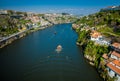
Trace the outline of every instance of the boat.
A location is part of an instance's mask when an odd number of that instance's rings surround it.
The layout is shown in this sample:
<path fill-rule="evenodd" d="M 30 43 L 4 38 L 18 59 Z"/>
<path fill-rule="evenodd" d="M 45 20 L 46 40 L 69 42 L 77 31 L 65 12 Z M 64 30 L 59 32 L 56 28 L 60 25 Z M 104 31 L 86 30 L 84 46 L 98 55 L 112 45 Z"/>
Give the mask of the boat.
<path fill-rule="evenodd" d="M 63 46 L 59 45 L 58 44 L 57 49 L 62 49 L 62 47 Z"/>
<path fill-rule="evenodd" d="M 62 46 L 60 45 L 58 45 L 56 49 L 57 53 L 61 52 L 62 50 Z"/>

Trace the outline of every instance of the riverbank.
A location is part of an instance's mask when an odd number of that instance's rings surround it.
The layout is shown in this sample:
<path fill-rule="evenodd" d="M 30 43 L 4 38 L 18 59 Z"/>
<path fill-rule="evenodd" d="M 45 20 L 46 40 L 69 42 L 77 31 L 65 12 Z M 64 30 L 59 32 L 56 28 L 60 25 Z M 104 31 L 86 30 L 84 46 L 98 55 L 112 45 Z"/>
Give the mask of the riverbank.
<path fill-rule="evenodd" d="M 0 41 L 0 48 L 2 48 L 10 44 L 16 40 L 26 36 L 27 35 L 33 32 L 34 32 L 45 29 L 54 25 L 58 25 L 56 24 L 49 24 L 44 26 L 32 27 L 31 29 L 22 31 L 23 32 L 18 32 L 18 34 L 13 35 L 15 34 L 13 34 L 8 37 L 7 37 L 2 41 Z M 63 23 L 57 23 L 60 24 L 65 24 L 65 22 Z M 67 24 L 71 22 L 66 22 Z M 19 33 L 20 33 L 20 34 L 19 35 Z"/>
<path fill-rule="evenodd" d="M 86 31 L 82 31 L 80 32 L 79 33 L 78 39 L 76 44 L 81 47 L 83 51 L 83 55 L 87 62 L 89 64 L 96 69 L 97 72 L 102 79 L 105 80 L 104 75 L 106 75 L 106 73 L 105 69 L 102 69 L 106 67 L 102 64 L 102 56 L 104 53 L 108 53 L 108 47 L 106 46 L 97 45 L 92 41 L 91 41 L 85 37 L 89 35 L 90 34 L 84 34 L 84 35 L 82 34 Z M 106 79 L 108 79 L 107 77 Z M 82 39 L 79 39 L 80 38 Z"/>
<path fill-rule="evenodd" d="M 52 14 L 54 13 L 47 14 L 33 13 L 26 12 L 22 12 L 10 10 L 0 10 L 2 12 L 4 13 L 2 13 L 0 13 L 0 48 L 2 48 L 7 45 L 11 43 L 15 40 L 20 39 L 22 37 L 27 36 L 25 35 L 31 32 L 38 31 L 36 30 L 41 30 L 56 24 L 69 23 L 74 21 L 75 19 L 76 21 L 76 17 L 72 15 L 68 14 L 56 13 Z M 7 12 L 5 13 L 3 12 Z"/>
<path fill-rule="evenodd" d="M 18 80 L 23 81 L 23 80 L 28 81 L 58 81 L 56 80 L 63 81 L 102 81 L 100 77 L 98 75 L 95 69 L 90 66 L 83 57 L 81 50 L 75 43 L 78 36 L 77 35 L 75 31 L 71 30 L 71 24 L 58 24 L 46 29 L 31 33 L 25 37 L 19 40 L 14 42 L 13 44 L 9 45 L 8 46 L 1 49 L 0 50 L 0 67 L 0 72 L 2 79 L 0 78 L 1 81 L 3 80 L 18 81 Z M 60 51 L 58 55 L 58 52 L 54 50 L 56 50 L 56 47 L 60 44 L 62 47 L 61 53 Z M 55 33 L 56 31 L 56 35 Z"/>
<path fill-rule="evenodd" d="M 26 34 L 25 32 L 23 33 L 21 33 L 21 34 L 10 37 L 7 37 L 10 39 L 6 39 L 0 42 L 0 48 L 2 48 L 10 44 L 16 40 L 21 38 L 27 35 Z"/>
<path fill-rule="evenodd" d="M 19 32 L 15 34 L 13 34 L 8 37 L 7 37 L 0 41 L 0 48 L 2 48 L 10 44 L 16 40 L 20 39 L 21 38 L 26 36 L 26 35 L 39 30 L 42 30 L 51 26 L 53 25 L 45 25 L 47 26 L 38 27 L 34 28 L 34 27 L 28 30 L 27 30 L 20 32 Z"/>
<path fill-rule="evenodd" d="M 116 48 L 116 46 L 118 46 L 117 49 L 119 50 L 120 37 L 119 28 L 120 27 L 119 23 L 116 21 L 114 21 L 119 19 L 117 18 L 120 17 L 120 15 L 119 14 L 117 15 L 114 13 L 120 13 L 118 12 L 120 11 L 115 11 L 114 12 L 110 11 L 101 12 L 103 11 L 96 13 L 91 15 L 85 16 L 79 19 L 79 20 L 72 24 L 72 28 L 77 32 L 78 36 L 78 38 L 76 44 L 82 47 L 83 49 L 84 58 L 88 60 L 90 65 L 94 66 L 99 74 L 104 80 L 105 81 L 119 81 L 120 79 L 119 73 L 120 69 L 116 68 L 119 66 L 114 63 L 114 61 L 115 61 L 119 62 L 119 58 L 115 53 L 119 55 L 119 53 L 114 51 L 113 48 Z M 108 65 L 111 64 L 113 64 L 112 68 Z M 117 44 L 115 45 L 115 47 L 111 45 L 115 43 Z M 110 21 L 110 18 L 115 19 Z M 107 17 L 108 15 L 108 14 L 112 17 Z M 113 54 L 111 53 L 112 51 L 113 53 Z M 104 14 L 107 14 L 107 16 L 106 15 Z M 107 20 L 105 19 L 108 18 Z M 113 22 L 115 23 L 110 23 Z M 117 71 L 115 70 L 118 69 Z M 116 24 L 117 22 L 118 24 Z"/>

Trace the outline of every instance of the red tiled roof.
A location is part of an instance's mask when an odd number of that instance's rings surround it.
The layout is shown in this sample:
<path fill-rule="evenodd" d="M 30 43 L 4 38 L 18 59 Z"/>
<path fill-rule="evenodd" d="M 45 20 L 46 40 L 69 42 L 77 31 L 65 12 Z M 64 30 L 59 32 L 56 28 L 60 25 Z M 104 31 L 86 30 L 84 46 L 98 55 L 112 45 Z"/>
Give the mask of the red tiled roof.
<path fill-rule="evenodd" d="M 107 54 L 103 54 L 102 56 L 104 59 L 108 59 L 108 55 Z"/>
<path fill-rule="evenodd" d="M 107 66 L 108 67 L 118 74 L 120 75 L 120 69 L 117 67 L 115 66 L 119 66 L 120 68 L 120 61 L 118 60 L 113 60 L 113 61 L 108 63 Z M 114 64 L 111 64 L 112 63 Z"/>
<path fill-rule="evenodd" d="M 115 42 L 116 43 L 114 43 L 111 45 L 117 48 L 120 48 L 120 43 Z"/>
<path fill-rule="evenodd" d="M 114 50 L 111 54 L 116 56 L 120 58 L 120 53 L 119 53 L 115 51 Z"/>
<path fill-rule="evenodd" d="M 120 66 L 120 61 L 118 60 L 113 60 L 112 63 L 116 64 L 114 65 Z"/>
<path fill-rule="evenodd" d="M 96 31 L 92 31 L 91 36 L 91 37 L 96 38 L 99 36 L 101 36 L 101 34 L 100 33 Z"/>

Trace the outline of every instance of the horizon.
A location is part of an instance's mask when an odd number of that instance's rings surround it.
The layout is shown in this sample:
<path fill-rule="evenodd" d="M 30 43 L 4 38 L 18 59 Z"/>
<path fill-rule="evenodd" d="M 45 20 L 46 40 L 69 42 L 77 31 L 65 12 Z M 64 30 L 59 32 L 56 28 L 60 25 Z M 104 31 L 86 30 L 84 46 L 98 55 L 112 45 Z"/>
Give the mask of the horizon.
<path fill-rule="evenodd" d="M 91 1 L 87 0 L 70 0 L 72 1 L 64 0 L 56 0 L 58 1 L 52 0 L 50 1 L 46 0 L 42 1 L 36 0 L 37 1 L 29 0 L 23 0 L 19 1 L 13 0 L 12 1 L 6 0 L 2 0 L 0 4 L 0 9 L 11 10 L 21 11 L 26 12 L 43 13 L 67 13 L 76 15 L 80 15 L 81 14 L 86 15 L 98 12 L 101 8 L 104 8 L 108 6 L 116 6 L 120 5 L 120 1 L 118 0 L 100 0 L 102 1 L 94 0 Z"/>

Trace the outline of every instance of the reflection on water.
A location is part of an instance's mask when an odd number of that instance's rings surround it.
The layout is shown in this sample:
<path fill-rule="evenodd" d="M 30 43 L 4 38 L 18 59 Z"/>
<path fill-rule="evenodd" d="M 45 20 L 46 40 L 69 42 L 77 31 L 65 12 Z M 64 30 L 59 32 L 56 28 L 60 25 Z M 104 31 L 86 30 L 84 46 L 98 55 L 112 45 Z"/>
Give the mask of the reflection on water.
<path fill-rule="evenodd" d="M 0 81 L 101 81 L 101 80 L 94 68 L 93 68 L 87 64 L 79 47 L 75 44 L 77 37 L 77 35 L 75 31 L 71 30 L 71 24 L 59 24 L 61 25 L 56 25 L 41 31 L 34 32 L 25 37 L 21 39 L 16 41 L 2 49 L 0 49 Z M 58 33 L 54 34 L 55 30 Z"/>

